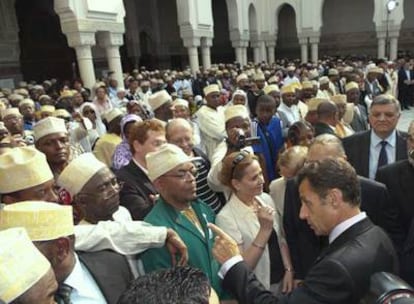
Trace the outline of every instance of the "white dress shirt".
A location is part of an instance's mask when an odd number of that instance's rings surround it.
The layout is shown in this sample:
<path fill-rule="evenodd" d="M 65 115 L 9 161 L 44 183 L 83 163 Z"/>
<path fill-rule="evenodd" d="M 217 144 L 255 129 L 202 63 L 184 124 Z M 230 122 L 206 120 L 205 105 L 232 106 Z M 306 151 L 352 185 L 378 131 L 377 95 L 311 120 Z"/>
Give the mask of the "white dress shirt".
<path fill-rule="evenodd" d="M 369 178 L 374 180 L 377 170 L 379 156 L 381 149 L 381 143 L 382 139 L 376 135 L 372 129 L 370 140 L 370 144 L 369 167 Z M 396 148 L 396 131 L 394 130 L 389 137 L 383 140 L 387 141 L 386 149 L 388 165 L 395 162 Z"/>
<path fill-rule="evenodd" d="M 342 222 L 336 226 L 334 228 L 329 235 L 329 244 L 330 244 L 338 237 L 349 228 L 355 224 L 361 221 L 366 218 L 367 218 L 367 216 L 365 212 L 360 212 L 360 213 Z"/>
<path fill-rule="evenodd" d="M 289 126 L 290 126 L 294 123 L 300 120 L 300 116 L 299 109 L 297 105 L 292 105 L 289 107 L 282 101 L 279 106 L 277 110 L 279 112 L 283 112 L 285 115 L 287 120 L 288 121 L 283 123 L 285 123 Z"/>
<path fill-rule="evenodd" d="M 91 274 L 87 269 L 80 261 L 77 255 L 75 253 L 75 266 L 70 275 L 66 279 L 63 283 L 71 287 L 72 291 L 70 297 L 72 303 L 75 304 L 103 304 L 107 303 L 105 298 L 99 287 Z"/>

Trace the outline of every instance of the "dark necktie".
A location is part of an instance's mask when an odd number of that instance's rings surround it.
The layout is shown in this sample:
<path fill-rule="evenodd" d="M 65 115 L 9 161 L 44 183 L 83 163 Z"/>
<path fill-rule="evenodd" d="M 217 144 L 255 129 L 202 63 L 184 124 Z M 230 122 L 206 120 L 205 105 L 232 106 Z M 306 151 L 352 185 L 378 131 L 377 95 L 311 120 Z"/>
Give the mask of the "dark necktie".
<path fill-rule="evenodd" d="M 380 142 L 381 146 L 381 149 L 379 154 L 378 163 L 377 169 L 383 166 L 388 164 L 388 160 L 386 151 L 387 141 L 382 141 Z"/>
<path fill-rule="evenodd" d="M 60 284 L 57 291 L 55 295 L 55 299 L 57 302 L 57 304 L 71 304 L 70 295 L 72 291 L 73 288 L 68 285 L 64 284 Z"/>

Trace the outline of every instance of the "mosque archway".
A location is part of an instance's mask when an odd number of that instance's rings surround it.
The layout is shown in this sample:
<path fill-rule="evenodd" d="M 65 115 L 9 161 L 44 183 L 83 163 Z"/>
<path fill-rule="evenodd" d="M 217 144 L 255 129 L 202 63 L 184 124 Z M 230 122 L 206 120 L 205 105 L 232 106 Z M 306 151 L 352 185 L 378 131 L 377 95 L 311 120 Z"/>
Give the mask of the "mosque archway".
<path fill-rule="evenodd" d="M 402 21 L 399 39 L 399 56 L 413 56 L 414 52 L 414 18 L 411 17 L 414 15 L 414 1 L 404 0 L 404 20 Z"/>
<path fill-rule="evenodd" d="M 367 0 L 363 1 L 357 0 L 350 0 L 346 1 L 340 0 L 325 0 L 322 9 L 322 20 L 321 35 L 319 47 L 321 54 L 333 56 L 363 56 L 368 55 L 373 56 L 377 56 L 377 39 L 375 25 L 373 21 L 374 9 L 374 0 Z M 365 17 L 355 19 L 355 14 Z"/>
<path fill-rule="evenodd" d="M 214 28 L 214 33 L 213 44 L 211 48 L 211 54 L 212 62 L 220 63 L 221 62 L 234 62 L 235 60 L 234 51 L 230 41 L 229 24 L 229 14 L 227 6 L 226 1 L 222 0 L 212 0 L 212 8 Z"/>
<path fill-rule="evenodd" d="M 276 56 L 277 59 L 284 58 L 293 59 L 300 58 L 300 48 L 298 38 L 296 23 L 296 14 L 294 8 L 288 4 L 283 4 L 276 13 L 278 22 L 277 23 L 278 35 L 277 33 Z"/>

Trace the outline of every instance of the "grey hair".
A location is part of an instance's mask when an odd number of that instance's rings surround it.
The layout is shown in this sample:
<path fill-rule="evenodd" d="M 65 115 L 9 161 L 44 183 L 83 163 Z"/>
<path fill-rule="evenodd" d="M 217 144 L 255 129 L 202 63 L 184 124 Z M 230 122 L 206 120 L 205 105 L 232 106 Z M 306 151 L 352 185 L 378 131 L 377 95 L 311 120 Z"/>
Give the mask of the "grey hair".
<path fill-rule="evenodd" d="M 339 138 L 331 134 L 321 134 L 314 139 L 309 148 L 310 150 L 313 146 L 318 145 L 327 146 L 329 145 L 335 147 L 337 151 L 337 155 L 338 157 L 342 157 L 346 156 L 345 150 L 344 150 L 342 142 Z"/>
<path fill-rule="evenodd" d="M 372 107 L 376 105 L 386 105 L 391 104 L 395 105 L 396 108 L 398 113 L 402 112 L 401 111 L 401 108 L 400 103 L 394 96 L 387 94 L 382 94 L 375 97 L 372 102 L 369 109 L 371 112 Z"/>

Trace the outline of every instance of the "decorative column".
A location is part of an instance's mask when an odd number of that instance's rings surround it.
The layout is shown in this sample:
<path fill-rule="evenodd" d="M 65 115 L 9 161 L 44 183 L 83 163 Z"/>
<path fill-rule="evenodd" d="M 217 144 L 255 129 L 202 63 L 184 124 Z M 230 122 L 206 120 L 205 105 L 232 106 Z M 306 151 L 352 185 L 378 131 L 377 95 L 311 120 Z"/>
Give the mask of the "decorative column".
<path fill-rule="evenodd" d="M 301 49 L 301 59 L 302 63 L 304 63 L 308 62 L 308 37 L 301 37 L 303 38 L 299 38 L 299 42 Z"/>
<path fill-rule="evenodd" d="M 184 46 L 187 48 L 189 60 L 190 69 L 194 75 L 199 68 L 198 48 L 200 45 L 200 38 L 195 37 L 193 38 L 188 38 L 184 39 Z"/>
<path fill-rule="evenodd" d="M 123 45 L 123 33 L 99 32 L 97 36 L 98 43 L 101 47 L 105 49 L 108 62 L 108 66 L 111 71 L 114 72 L 113 78 L 117 80 L 119 87 L 124 87 L 122 66 L 121 61 L 120 53 L 118 48 Z"/>
<path fill-rule="evenodd" d="M 246 66 L 248 61 L 247 56 L 247 45 L 245 45 L 242 49 L 242 58 L 243 58 L 242 63 L 243 67 L 245 64 Z"/>
<path fill-rule="evenodd" d="M 235 50 L 236 60 L 238 62 L 239 62 L 241 66 L 247 64 L 247 49 L 248 41 L 238 39 L 236 40 L 232 40 L 232 45 Z"/>
<path fill-rule="evenodd" d="M 240 63 L 241 64 L 243 64 L 243 48 L 241 47 L 236 47 L 235 49 L 236 61 Z"/>
<path fill-rule="evenodd" d="M 254 63 L 258 63 L 260 62 L 261 52 L 260 47 L 256 45 L 253 47 L 254 59 Z"/>
<path fill-rule="evenodd" d="M 319 36 L 309 37 L 309 42 L 311 45 L 311 58 L 313 63 L 317 63 L 318 61 L 318 52 Z"/>
<path fill-rule="evenodd" d="M 93 59 L 91 50 L 91 46 L 95 45 L 95 32 L 72 32 L 66 34 L 68 39 L 68 45 L 74 48 L 76 52 L 77 61 L 81 78 L 84 83 L 84 86 L 91 90 L 96 82 L 96 80 L 93 63 Z"/>
<path fill-rule="evenodd" d="M 267 62 L 267 55 L 266 44 L 264 40 L 262 41 L 260 41 L 261 53 L 261 61 L 263 61 Z"/>
<path fill-rule="evenodd" d="M 275 62 L 275 53 L 276 39 L 274 40 L 267 40 L 266 43 L 268 59 L 268 63 L 271 64 Z"/>
<path fill-rule="evenodd" d="M 378 58 L 384 58 L 386 56 L 385 53 L 386 46 L 386 42 L 385 38 L 378 38 L 378 45 L 377 54 Z"/>
<path fill-rule="evenodd" d="M 209 69 L 211 66 L 211 61 L 210 48 L 212 45 L 212 39 L 210 38 L 204 37 L 202 38 L 201 39 L 201 48 L 202 58 L 202 62 L 204 69 Z"/>
<path fill-rule="evenodd" d="M 395 60 L 397 58 L 398 52 L 398 36 L 391 36 L 390 39 L 390 48 L 389 59 L 391 60 Z"/>

